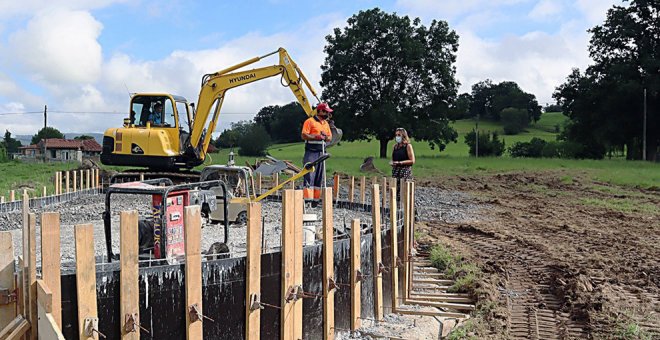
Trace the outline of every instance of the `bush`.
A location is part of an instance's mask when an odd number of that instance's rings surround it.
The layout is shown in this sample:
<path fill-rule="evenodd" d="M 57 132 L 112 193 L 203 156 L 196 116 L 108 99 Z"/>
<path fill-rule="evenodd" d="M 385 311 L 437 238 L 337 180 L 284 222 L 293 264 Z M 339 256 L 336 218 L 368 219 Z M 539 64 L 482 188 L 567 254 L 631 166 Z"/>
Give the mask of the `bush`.
<path fill-rule="evenodd" d="M 266 154 L 266 150 L 271 144 L 271 139 L 264 127 L 253 123 L 248 127 L 246 132 L 239 138 L 238 143 L 239 148 L 238 153 L 242 156 L 263 156 Z"/>
<path fill-rule="evenodd" d="M 497 132 L 492 132 L 489 131 L 485 132 L 479 132 L 479 156 L 501 156 L 505 149 L 505 142 L 500 140 Z M 476 149 L 475 136 L 476 134 L 474 130 L 465 135 L 465 142 L 469 147 L 469 154 L 474 156 Z"/>
<path fill-rule="evenodd" d="M 546 158 L 557 158 L 561 157 L 561 154 L 562 142 L 546 142 L 546 143 L 541 152 L 541 157 Z"/>
<path fill-rule="evenodd" d="M 4 163 L 9 161 L 9 160 L 6 148 L 5 149 L 4 143 L 0 143 L 0 163 Z"/>
<path fill-rule="evenodd" d="M 441 245 L 437 245 L 432 248 L 429 255 L 429 259 L 434 267 L 441 271 L 444 271 L 455 266 L 455 263 L 459 261 L 450 253 L 448 249 Z"/>
<path fill-rule="evenodd" d="M 518 142 L 508 149 L 511 156 L 515 158 L 520 157 L 538 158 L 542 157 L 543 149 L 546 147 L 547 143 L 546 141 L 536 137 L 534 137 L 528 142 Z"/>
<path fill-rule="evenodd" d="M 528 122 L 528 114 L 526 110 L 513 108 L 507 108 L 502 110 L 500 114 L 501 120 L 505 134 L 514 135 L 519 133 L 527 126 Z"/>

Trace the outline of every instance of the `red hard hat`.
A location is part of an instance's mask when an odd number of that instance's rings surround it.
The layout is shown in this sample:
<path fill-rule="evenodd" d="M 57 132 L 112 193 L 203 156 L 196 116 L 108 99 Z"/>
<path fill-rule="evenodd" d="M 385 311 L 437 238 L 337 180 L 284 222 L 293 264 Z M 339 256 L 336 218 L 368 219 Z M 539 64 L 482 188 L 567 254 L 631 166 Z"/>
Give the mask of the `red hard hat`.
<path fill-rule="evenodd" d="M 317 111 L 324 111 L 329 113 L 333 112 L 333 111 L 327 103 L 323 102 L 322 102 L 318 104 L 316 108 Z"/>

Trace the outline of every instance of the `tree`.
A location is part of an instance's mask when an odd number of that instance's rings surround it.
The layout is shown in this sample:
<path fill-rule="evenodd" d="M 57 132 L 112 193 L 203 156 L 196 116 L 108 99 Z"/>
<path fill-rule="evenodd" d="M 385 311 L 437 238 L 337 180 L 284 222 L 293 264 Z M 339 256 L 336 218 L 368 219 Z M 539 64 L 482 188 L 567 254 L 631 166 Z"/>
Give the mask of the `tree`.
<path fill-rule="evenodd" d="M 513 108 L 522 109 L 527 112 L 527 118 L 528 122 L 535 122 L 539 120 L 542 114 L 541 107 L 538 103 L 534 95 L 523 91 L 515 82 L 509 81 L 504 81 L 498 84 L 493 84 L 491 80 L 487 79 L 472 86 L 472 102 L 470 110 L 472 117 L 478 114 L 482 117 L 494 120 L 499 122 L 501 112 L 506 108 Z"/>
<path fill-rule="evenodd" d="M 448 118 L 451 120 L 457 120 L 461 119 L 470 118 L 470 108 L 472 104 L 472 96 L 468 93 L 461 93 L 451 105 L 449 109 L 449 113 Z"/>
<path fill-rule="evenodd" d="M 38 144 L 42 139 L 46 139 L 55 138 L 62 139 L 65 137 L 64 136 L 60 131 L 55 128 L 51 127 L 44 127 L 36 134 L 32 137 L 31 144 Z"/>
<path fill-rule="evenodd" d="M 19 147 L 23 145 L 22 144 L 21 142 L 11 137 L 11 131 L 10 133 L 7 129 L 4 136 L 4 145 L 8 154 L 17 153 Z"/>
<path fill-rule="evenodd" d="M 512 135 L 518 134 L 526 127 L 528 123 L 528 118 L 527 113 L 524 109 L 510 108 L 504 108 L 500 114 L 502 123 L 505 134 Z"/>
<path fill-rule="evenodd" d="M 84 134 L 76 137 L 74 137 L 74 140 L 90 140 L 95 138 L 93 136 L 85 135 Z"/>
<path fill-rule="evenodd" d="M 266 154 L 266 150 L 271 144 L 271 139 L 264 127 L 255 123 L 252 123 L 247 126 L 246 132 L 240 136 L 238 143 L 239 148 L 238 153 L 242 156 L 263 156 Z"/>
<path fill-rule="evenodd" d="M 387 142 L 393 138 L 395 128 L 405 127 L 416 140 L 428 141 L 432 148 L 438 147 L 441 152 L 449 141 L 456 141 L 457 132 L 449 126 L 448 110 L 456 95 L 458 83 L 455 77 L 455 64 L 458 45 L 458 36 L 445 21 L 433 20 L 428 28 L 422 25 L 419 18 L 411 19 L 407 16 L 386 13 L 377 8 L 359 12 L 348 19 L 346 28 L 334 28 L 333 34 L 327 36 L 326 57 L 322 69 L 323 96 L 335 109 L 334 118 L 338 127 L 343 129 L 345 140 L 369 140 L 375 137 L 380 143 L 379 152 L 381 159 L 387 156 Z"/>
<path fill-rule="evenodd" d="M 499 139 L 497 132 L 491 132 L 479 132 L 479 156 L 501 156 L 505 149 L 505 142 Z M 473 156 L 476 154 L 476 146 L 475 131 L 473 130 L 465 135 L 465 142 L 469 147 L 469 154 Z"/>
<path fill-rule="evenodd" d="M 4 163 L 8 161 L 9 160 L 7 150 L 4 142 L 0 142 L 0 163 Z"/>
<path fill-rule="evenodd" d="M 298 142 L 302 140 L 300 135 L 303 123 L 308 118 L 301 106 L 296 102 L 292 102 L 283 106 L 268 106 L 261 109 L 254 119 L 257 124 L 262 125 L 275 143 L 283 143 Z"/>
<path fill-rule="evenodd" d="M 253 123 L 249 121 L 240 121 L 235 123 L 231 123 L 230 128 L 223 131 L 216 140 L 215 146 L 219 148 L 229 148 L 238 146 L 240 138 L 247 133 L 249 128 Z"/>
<path fill-rule="evenodd" d="M 546 105 L 543 109 L 543 112 L 561 112 L 562 110 L 562 109 L 561 105 L 557 104 L 548 104 L 550 105 Z"/>
<path fill-rule="evenodd" d="M 643 91 L 647 88 L 647 159 L 656 160 L 660 138 L 660 75 L 660 24 L 660 3 L 656 0 L 633 0 L 626 6 L 613 6 L 608 12 L 604 23 L 589 30 L 592 35 L 589 48 L 590 55 L 594 62 L 584 73 L 576 69 L 568 77 L 564 83 L 557 88 L 553 96 L 562 107 L 564 114 L 571 119 L 564 132 L 564 139 L 581 145 L 582 157 L 602 158 L 608 150 L 626 150 L 627 159 L 638 159 L 642 158 L 643 132 Z"/>

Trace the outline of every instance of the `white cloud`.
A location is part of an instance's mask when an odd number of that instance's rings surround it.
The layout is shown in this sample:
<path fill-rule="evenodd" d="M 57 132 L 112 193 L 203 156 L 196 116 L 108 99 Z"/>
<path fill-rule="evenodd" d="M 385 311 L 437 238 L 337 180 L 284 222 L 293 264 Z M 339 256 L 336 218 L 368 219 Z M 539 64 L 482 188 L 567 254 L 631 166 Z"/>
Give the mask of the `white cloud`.
<path fill-rule="evenodd" d="M 544 20 L 557 15 L 561 13 L 563 9 L 563 5 L 561 1 L 555 0 L 540 0 L 529 13 L 529 17 L 535 20 Z"/>
<path fill-rule="evenodd" d="M 6 17 L 10 17 L 18 15 L 30 15 L 40 11 L 50 11 L 54 9 L 85 10 L 91 10 L 106 7 L 116 3 L 128 3 L 130 0 L 59 0 L 55 1 L 49 0 L 4 0 L 0 2 L 0 18 Z"/>
<path fill-rule="evenodd" d="M 424 18 L 440 18 L 446 20 L 450 20 L 462 15 L 471 13 L 475 11 L 481 11 L 509 6 L 527 2 L 531 0 L 397 0 L 395 6 L 416 16 Z"/>
<path fill-rule="evenodd" d="M 9 38 L 9 46 L 5 53 L 11 53 L 8 57 L 31 73 L 34 81 L 52 85 L 84 83 L 94 82 L 100 74 L 102 59 L 101 47 L 97 40 L 102 28 L 101 23 L 95 20 L 90 13 L 83 11 L 56 10 L 45 12 L 41 12 L 30 20 L 26 28 L 13 33 Z"/>

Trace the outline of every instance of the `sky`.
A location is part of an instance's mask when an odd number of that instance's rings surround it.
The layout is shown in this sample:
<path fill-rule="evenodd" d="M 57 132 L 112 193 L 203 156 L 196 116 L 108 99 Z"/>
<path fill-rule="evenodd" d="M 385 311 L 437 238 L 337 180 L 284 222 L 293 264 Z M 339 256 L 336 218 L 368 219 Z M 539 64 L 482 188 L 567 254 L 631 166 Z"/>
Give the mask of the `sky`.
<path fill-rule="evenodd" d="M 48 106 L 48 124 L 64 132 L 102 132 L 108 128 L 121 126 L 129 105 L 129 92 L 166 92 L 185 96 L 190 101 L 196 102 L 202 76 L 240 62 L 285 47 L 319 92 L 326 36 L 347 25 L 347 19 L 361 10 L 378 7 L 385 11 L 419 18 L 427 25 L 433 20 L 444 20 L 460 35 L 456 66 L 461 92 L 469 92 L 472 84 L 486 79 L 517 82 L 524 91 L 533 93 L 541 104 L 552 103 L 553 90 L 565 80 L 573 68 L 584 69 L 591 62 L 588 54 L 589 28 L 602 23 L 609 7 L 622 4 L 620 0 L 363 0 L 342 1 L 295 0 L 196 1 L 174 0 L 0 0 L 0 131 L 7 129 L 14 134 L 35 134 L 43 125 L 43 107 Z M 252 118 L 264 106 L 285 104 L 295 100 L 289 89 L 281 86 L 279 78 L 272 78 L 231 90 L 226 96 L 217 131 L 227 128 L 233 122 Z M 275 57 L 261 62 L 256 67 L 278 63 Z"/>

